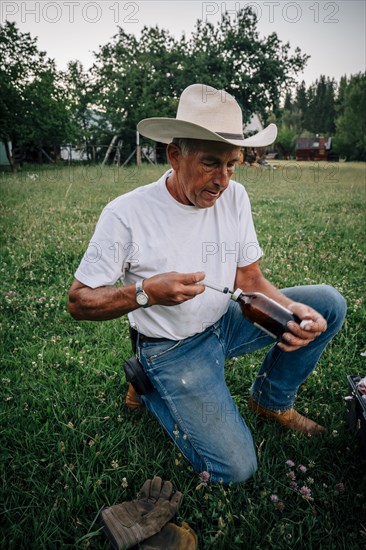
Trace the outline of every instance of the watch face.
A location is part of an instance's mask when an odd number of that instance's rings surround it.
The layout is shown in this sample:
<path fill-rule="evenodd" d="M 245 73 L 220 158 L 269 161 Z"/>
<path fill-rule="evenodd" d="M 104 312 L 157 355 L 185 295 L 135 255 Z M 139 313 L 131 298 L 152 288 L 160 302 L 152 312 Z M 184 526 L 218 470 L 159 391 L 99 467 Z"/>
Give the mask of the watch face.
<path fill-rule="evenodd" d="M 141 292 L 136 295 L 136 300 L 139 305 L 143 306 L 147 304 L 148 302 L 148 298 L 146 294 Z"/>

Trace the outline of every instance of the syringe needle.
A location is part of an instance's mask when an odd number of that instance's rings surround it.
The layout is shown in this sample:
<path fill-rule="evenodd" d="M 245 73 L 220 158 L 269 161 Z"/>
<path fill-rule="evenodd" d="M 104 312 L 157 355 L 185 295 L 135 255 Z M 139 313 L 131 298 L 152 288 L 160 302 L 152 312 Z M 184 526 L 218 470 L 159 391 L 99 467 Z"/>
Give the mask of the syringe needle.
<path fill-rule="evenodd" d="M 205 280 L 204 279 L 203 284 L 209 288 L 213 289 L 219 292 L 226 294 L 228 293 L 233 294 L 233 291 L 231 290 L 227 287 L 222 287 L 220 286 Z"/>

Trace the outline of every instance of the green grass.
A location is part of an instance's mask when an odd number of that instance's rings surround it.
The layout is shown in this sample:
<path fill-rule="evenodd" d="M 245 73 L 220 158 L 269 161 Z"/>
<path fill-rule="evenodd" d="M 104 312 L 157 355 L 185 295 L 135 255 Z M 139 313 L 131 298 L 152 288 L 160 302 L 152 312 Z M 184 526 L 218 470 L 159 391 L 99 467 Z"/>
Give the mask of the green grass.
<path fill-rule="evenodd" d="M 74 322 L 66 311 L 67 292 L 101 210 L 109 200 L 137 186 L 158 178 L 164 167 L 122 168 L 75 167 L 51 169 L 27 168 L 17 175 L 3 174 L 0 179 L 2 216 L 1 292 L 3 353 L 1 375 L 1 518 L 0 547 L 6 549 L 108 548 L 95 520 L 101 507 L 133 498 L 145 479 L 156 474 L 169 479 L 185 494 L 177 521 L 187 520 L 198 534 L 201 549 L 358 549 L 366 546 L 365 470 L 361 463 L 357 441 L 346 425 L 347 374 L 365 374 L 365 359 L 359 355 L 365 350 L 365 164 L 278 163 L 275 172 L 240 167 L 236 178 L 245 183 L 251 199 L 258 235 L 265 253 L 262 263 L 263 272 L 278 286 L 326 282 L 341 290 L 348 302 L 348 315 L 344 328 L 323 355 L 317 369 L 299 392 L 297 407 L 327 425 L 330 433 L 319 440 L 281 431 L 279 427 L 263 423 L 247 410 L 246 398 L 264 353 L 260 352 L 227 363 L 227 382 L 238 405 L 253 432 L 258 451 L 260 468 L 254 479 L 245 485 L 200 487 L 198 479 L 153 418 L 144 412 L 132 414 L 122 404 L 127 387 L 122 370 L 123 359 L 131 355 L 126 318 L 102 323 Z M 307 473 L 297 473 L 298 482 L 310 484 L 313 500 L 304 499 L 289 487 L 287 458 L 308 468 Z M 276 493 L 285 506 L 272 503 L 269 496 Z"/>

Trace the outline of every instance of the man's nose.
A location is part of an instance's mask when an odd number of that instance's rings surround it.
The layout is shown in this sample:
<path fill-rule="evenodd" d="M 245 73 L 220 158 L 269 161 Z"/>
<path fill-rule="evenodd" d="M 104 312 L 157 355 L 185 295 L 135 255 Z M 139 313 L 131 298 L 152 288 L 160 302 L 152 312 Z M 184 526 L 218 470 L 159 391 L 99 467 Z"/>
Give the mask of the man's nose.
<path fill-rule="evenodd" d="M 215 183 L 219 183 L 221 187 L 227 187 L 227 186 L 229 182 L 230 176 L 228 167 L 226 165 L 222 165 L 217 168 L 215 174 Z"/>

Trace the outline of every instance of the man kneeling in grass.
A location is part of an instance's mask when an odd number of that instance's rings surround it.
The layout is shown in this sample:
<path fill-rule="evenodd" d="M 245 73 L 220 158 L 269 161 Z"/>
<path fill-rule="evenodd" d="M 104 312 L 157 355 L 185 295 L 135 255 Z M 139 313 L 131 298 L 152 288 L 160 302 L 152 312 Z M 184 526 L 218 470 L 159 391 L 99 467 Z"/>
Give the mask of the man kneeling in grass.
<path fill-rule="evenodd" d="M 69 310 L 74 319 L 105 320 L 127 315 L 136 334 L 137 354 L 144 370 L 153 385 L 153 392 L 136 397 L 131 386 L 126 401 L 131 406 L 136 402 L 151 411 L 196 471 L 208 473 L 212 481 L 241 482 L 252 476 L 258 466 L 251 433 L 236 406 L 225 383 L 224 372 L 225 359 L 257 350 L 273 342 L 273 338 L 245 318 L 237 303 L 205 286 L 205 280 L 247 292 L 259 291 L 276 301 L 303 320 L 309 321 L 303 329 L 297 322 L 290 322 L 287 330 L 268 352 L 251 389 L 249 407 L 260 415 L 298 432 L 314 435 L 324 432 L 325 428 L 298 413 L 292 406 L 299 387 L 313 371 L 325 347 L 341 328 L 346 312 L 345 300 L 334 288 L 323 285 L 301 286 L 277 290 L 262 274 L 259 263 L 262 253 L 256 237 L 248 196 L 243 186 L 231 179 L 242 147 L 264 147 L 275 141 L 277 130 L 273 124 L 251 138 L 243 139 L 242 111 L 234 98 L 225 92 L 200 84 L 194 84 L 182 92 L 176 118 L 152 118 L 141 121 L 137 129 L 144 136 L 167 144 L 167 154 L 171 168 L 156 182 L 138 188 L 113 200 L 103 210 L 90 243 L 90 254 L 86 254 L 78 267 L 69 295 Z M 116 242 L 120 253 L 117 262 L 115 256 Z M 96 261 L 87 261 L 97 251 Z M 117 281 L 122 281 L 124 286 L 114 286 Z"/>

